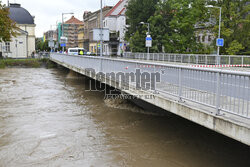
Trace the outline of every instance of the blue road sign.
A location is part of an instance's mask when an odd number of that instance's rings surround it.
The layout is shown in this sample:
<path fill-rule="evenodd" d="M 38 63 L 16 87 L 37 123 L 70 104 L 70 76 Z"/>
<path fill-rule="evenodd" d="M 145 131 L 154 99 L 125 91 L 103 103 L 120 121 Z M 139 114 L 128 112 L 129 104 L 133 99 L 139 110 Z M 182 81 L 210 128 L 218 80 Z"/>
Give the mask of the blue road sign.
<path fill-rule="evenodd" d="M 64 47 L 66 47 L 66 45 L 67 44 L 63 43 L 59 46 Z"/>
<path fill-rule="evenodd" d="M 218 38 L 217 41 L 217 46 L 223 47 L 224 45 L 224 39 L 222 38 Z"/>
<path fill-rule="evenodd" d="M 152 37 L 146 37 L 146 41 L 152 41 Z"/>

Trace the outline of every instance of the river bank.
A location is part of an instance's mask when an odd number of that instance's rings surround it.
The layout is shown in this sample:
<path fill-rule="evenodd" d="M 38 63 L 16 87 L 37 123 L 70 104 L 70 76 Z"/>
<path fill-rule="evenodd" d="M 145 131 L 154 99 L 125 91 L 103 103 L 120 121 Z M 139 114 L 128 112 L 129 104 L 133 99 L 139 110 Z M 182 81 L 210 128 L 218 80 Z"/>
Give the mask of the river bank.
<path fill-rule="evenodd" d="M 37 68 L 43 67 L 50 68 L 54 68 L 56 65 L 47 58 L 42 58 L 44 59 L 0 59 L 0 69 L 2 69 L 8 67 L 20 67 Z"/>

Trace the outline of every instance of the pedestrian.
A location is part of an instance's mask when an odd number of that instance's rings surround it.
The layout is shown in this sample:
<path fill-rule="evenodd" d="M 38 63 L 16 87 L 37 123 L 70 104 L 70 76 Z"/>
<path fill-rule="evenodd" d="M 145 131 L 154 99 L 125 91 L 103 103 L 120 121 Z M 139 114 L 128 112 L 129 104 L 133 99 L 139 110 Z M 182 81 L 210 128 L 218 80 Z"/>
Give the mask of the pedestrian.
<path fill-rule="evenodd" d="M 79 54 L 82 55 L 84 54 L 83 50 L 80 50 Z"/>

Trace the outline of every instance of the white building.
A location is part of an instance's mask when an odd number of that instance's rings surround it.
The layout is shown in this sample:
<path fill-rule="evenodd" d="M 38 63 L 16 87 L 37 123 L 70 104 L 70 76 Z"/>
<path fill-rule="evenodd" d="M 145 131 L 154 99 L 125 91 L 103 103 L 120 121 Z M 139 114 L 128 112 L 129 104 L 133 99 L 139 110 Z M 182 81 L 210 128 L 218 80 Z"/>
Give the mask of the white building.
<path fill-rule="evenodd" d="M 107 13 L 105 17 L 103 22 L 104 28 L 108 28 L 110 32 L 110 41 L 104 43 L 104 50 L 103 48 L 104 55 L 121 55 L 121 53 L 125 50 L 126 44 L 125 38 L 126 24 L 126 18 L 125 14 L 126 10 L 126 5 L 128 4 L 128 0 L 119 0 L 119 2 L 113 7 L 109 13 Z"/>
<path fill-rule="evenodd" d="M 17 58 L 24 58 L 31 57 L 32 53 L 35 52 L 35 28 L 34 19 L 26 9 L 22 8 L 20 4 L 10 4 L 9 9 L 10 12 L 9 17 L 15 22 L 16 22 L 18 29 L 15 30 L 17 33 L 16 37 L 12 37 L 11 41 L 10 42 L 0 43 L 0 51 L 4 57 Z"/>

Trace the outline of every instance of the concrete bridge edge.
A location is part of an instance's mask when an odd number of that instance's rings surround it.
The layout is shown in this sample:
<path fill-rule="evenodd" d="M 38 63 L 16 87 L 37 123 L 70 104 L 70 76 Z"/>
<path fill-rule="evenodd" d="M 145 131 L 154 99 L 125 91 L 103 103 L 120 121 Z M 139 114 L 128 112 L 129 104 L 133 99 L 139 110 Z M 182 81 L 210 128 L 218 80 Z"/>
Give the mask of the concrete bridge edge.
<path fill-rule="evenodd" d="M 250 127 L 242 125 L 242 124 L 237 122 L 233 122 L 230 120 L 222 116 L 218 116 L 210 112 L 203 109 L 194 108 L 194 106 L 189 106 L 188 104 L 184 103 L 178 102 L 178 99 L 175 100 L 164 97 L 160 95 L 155 95 L 155 99 L 141 99 L 149 103 L 157 106 L 167 111 L 198 124 L 205 127 L 224 135 L 229 137 L 249 146 L 250 146 Z M 84 69 L 81 69 L 71 66 L 59 61 L 51 59 L 53 61 L 59 64 L 76 72 L 86 76 L 91 77 L 86 74 Z M 124 92 L 128 93 L 129 94 L 147 94 L 151 95 L 150 93 L 137 90 L 125 90 Z M 111 85 L 109 84 L 107 85 L 114 86 L 115 86 L 115 82 L 108 82 L 112 84 Z M 105 82 L 101 81 L 102 82 L 106 84 Z M 97 78 L 92 78 L 95 79 Z"/>

